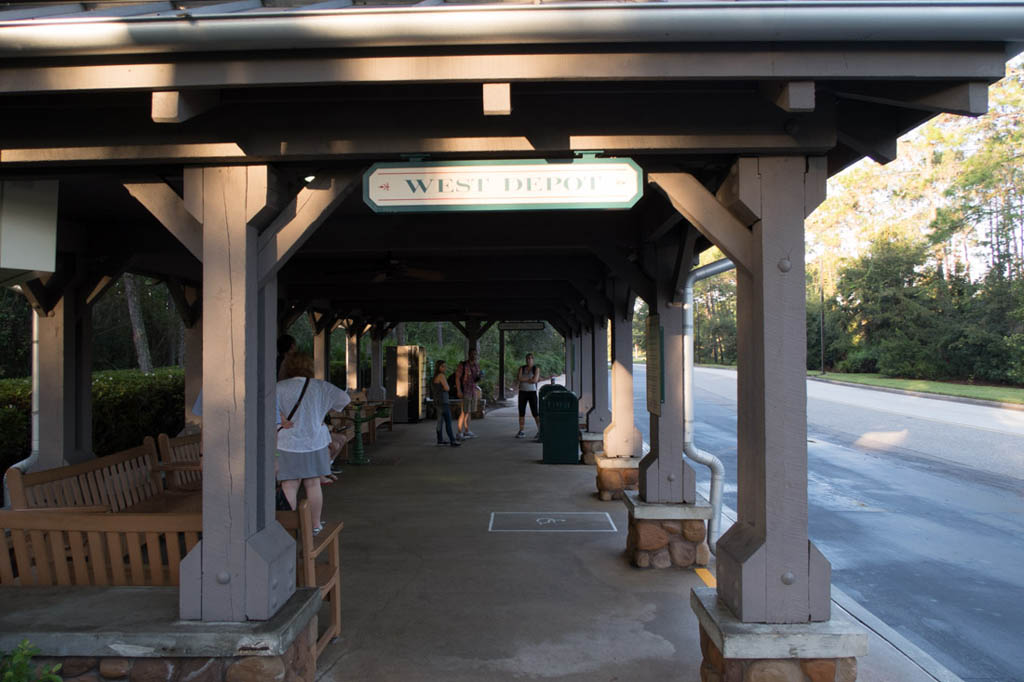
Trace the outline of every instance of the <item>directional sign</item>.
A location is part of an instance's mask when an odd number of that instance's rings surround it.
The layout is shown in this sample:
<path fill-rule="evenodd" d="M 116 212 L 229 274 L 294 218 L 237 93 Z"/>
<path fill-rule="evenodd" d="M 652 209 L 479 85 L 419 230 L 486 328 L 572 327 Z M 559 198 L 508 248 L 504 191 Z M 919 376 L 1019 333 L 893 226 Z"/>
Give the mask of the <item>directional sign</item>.
<path fill-rule="evenodd" d="M 520 321 L 518 322 L 500 322 L 498 325 L 499 330 L 506 331 L 520 330 L 523 331 L 542 331 L 545 327 L 544 323 L 539 321 Z"/>
<path fill-rule="evenodd" d="M 643 172 L 632 159 L 609 158 L 605 159 L 587 158 L 566 162 L 550 162 L 543 160 L 472 161 L 436 163 L 418 162 L 373 164 L 363 177 L 364 201 L 374 212 L 506 211 L 511 210 L 616 209 L 629 209 L 639 200 L 643 192 Z"/>

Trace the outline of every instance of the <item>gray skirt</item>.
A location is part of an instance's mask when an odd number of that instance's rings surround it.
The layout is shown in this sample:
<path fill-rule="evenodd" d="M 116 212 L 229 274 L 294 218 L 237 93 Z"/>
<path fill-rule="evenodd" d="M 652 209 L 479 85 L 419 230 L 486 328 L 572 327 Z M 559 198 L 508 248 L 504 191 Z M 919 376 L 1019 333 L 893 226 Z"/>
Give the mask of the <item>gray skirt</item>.
<path fill-rule="evenodd" d="M 276 480 L 280 481 L 313 478 L 329 474 L 331 470 L 331 459 L 328 446 L 319 450 L 308 452 L 292 452 L 279 450 L 276 458 L 278 465 Z"/>

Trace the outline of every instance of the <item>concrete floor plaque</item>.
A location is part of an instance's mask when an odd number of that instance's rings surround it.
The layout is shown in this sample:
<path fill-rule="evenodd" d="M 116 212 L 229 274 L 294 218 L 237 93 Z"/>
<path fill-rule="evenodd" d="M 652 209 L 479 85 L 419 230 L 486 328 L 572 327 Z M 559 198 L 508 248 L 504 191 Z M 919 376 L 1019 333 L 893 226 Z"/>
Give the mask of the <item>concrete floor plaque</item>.
<path fill-rule="evenodd" d="M 617 532 L 616 526 L 608 513 L 604 512 L 492 512 L 488 532 Z"/>

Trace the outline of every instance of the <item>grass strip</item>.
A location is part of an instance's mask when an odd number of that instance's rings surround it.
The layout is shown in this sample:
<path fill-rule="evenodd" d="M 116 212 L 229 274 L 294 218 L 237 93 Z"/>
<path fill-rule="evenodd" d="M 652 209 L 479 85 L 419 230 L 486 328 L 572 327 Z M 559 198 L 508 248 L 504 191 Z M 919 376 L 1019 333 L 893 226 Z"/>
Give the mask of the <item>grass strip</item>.
<path fill-rule="evenodd" d="M 813 378 L 820 378 L 851 383 L 944 395 L 1007 403 L 1024 404 L 1024 388 L 912 379 L 905 379 L 885 377 L 876 373 L 827 373 L 823 375 L 816 371 L 809 371 L 808 375 Z"/>

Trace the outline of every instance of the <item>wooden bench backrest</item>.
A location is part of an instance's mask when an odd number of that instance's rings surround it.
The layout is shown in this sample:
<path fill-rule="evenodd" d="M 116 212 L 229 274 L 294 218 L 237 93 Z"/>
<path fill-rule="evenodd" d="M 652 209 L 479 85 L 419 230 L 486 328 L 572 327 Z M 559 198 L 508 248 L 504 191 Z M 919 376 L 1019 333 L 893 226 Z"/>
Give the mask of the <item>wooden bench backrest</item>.
<path fill-rule="evenodd" d="M 157 440 L 160 460 L 163 463 L 198 463 L 201 458 L 201 434 L 195 434 L 170 438 L 166 434 L 160 433 Z M 175 471 L 170 474 L 172 478 L 172 487 L 194 487 L 201 484 L 202 474 L 198 471 Z"/>
<path fill-rule="evenodd" d="M 85 514 L 49 511 L 0 511 L 0 585 L 42 586 L 129 585 L 179 585 L 180 560 L 199 542 L 202 529 L 202 514 Z"/>
<path fill-rule="evenodd" d="M 162 492 L 162 481 L 153 467 L 157 460 L 155 447 L 150 437 L 143 445 L 127 450 L 79 464 L 26 474 L 15 468 L 8 469 L 7 479 L 13 509 L 108 506 L 113 511 L 120 511 Z"/>

